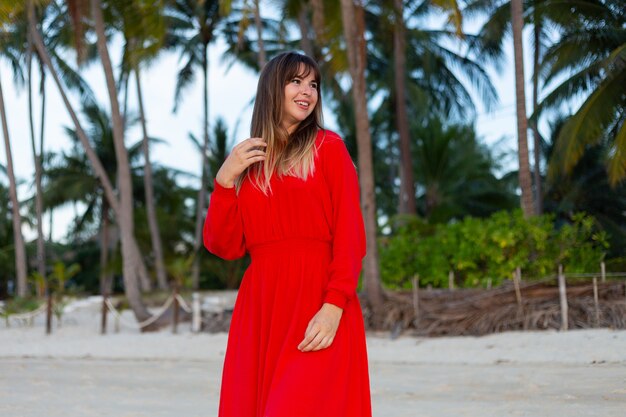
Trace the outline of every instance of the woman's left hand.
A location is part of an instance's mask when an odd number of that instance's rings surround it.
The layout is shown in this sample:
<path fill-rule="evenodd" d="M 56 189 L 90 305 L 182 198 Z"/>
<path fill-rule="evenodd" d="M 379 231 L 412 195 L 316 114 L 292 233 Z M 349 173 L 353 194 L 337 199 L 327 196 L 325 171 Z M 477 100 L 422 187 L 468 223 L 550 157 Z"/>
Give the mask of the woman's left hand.
<path fill-rule="evenodd" d="M 341 308 L 330 303 L 324 303 L 322 307 L 311 320 L 305 332 L 304 340 L 298 345 L 298 349 L 303 352 L 316 351 L 329 347 L 332 343 L 338 328 L 343 311 Z"/>

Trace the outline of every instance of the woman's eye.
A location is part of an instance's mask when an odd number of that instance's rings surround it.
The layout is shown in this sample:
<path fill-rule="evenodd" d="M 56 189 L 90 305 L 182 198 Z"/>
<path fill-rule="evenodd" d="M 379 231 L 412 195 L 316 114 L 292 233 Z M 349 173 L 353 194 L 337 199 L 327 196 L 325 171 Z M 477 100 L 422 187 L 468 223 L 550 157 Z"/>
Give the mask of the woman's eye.
<path fill-rule="evenodd" d="M 293 78 L 292 83 L 294 83 L 298 85 L 300 84 L 300 80 L 298 79 L 294 79 Z"/>
<path fill-rule="evenodd" d="M 314 82 L 310 84 L 311 87 L 315 89 L 318 89 L 318 84 L 315 82 Z"/>

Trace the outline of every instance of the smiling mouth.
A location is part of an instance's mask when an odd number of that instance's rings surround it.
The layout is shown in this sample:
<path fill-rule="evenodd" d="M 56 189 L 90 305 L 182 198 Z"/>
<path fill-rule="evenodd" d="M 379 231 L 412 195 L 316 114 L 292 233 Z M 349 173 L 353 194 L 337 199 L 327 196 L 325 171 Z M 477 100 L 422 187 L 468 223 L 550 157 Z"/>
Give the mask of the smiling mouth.
<path fill-rule="evenodd" d="M 304 109 L 308 109 L 309 107 L 309 103 L 304 101 L 295 101 L 295 103 L 299 106 Z"/>

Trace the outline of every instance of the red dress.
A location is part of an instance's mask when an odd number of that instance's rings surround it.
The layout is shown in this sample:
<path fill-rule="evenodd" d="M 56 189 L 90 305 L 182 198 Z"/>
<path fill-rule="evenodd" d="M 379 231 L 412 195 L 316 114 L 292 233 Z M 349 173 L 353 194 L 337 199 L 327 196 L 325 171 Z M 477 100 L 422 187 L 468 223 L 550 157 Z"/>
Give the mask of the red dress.
<path fill-rule="evenodd" d="M 319 131 L 316 140 L 315 173 L 305 181 L 291 176 L 271 178 L 272 193 L 266 196 L 246 180 L 237 195 L 234 188 L 225 188 L 215 183 L 204 227 L 204 243 L 209 251 L 224 259 L 239 259 L 248 251 L 251 256 L 251 264 L 244 274 L 233 312 L 223 370 L 219 412 L 219 417 L 371 417 L 371 407 L 365 335 L 360 304 L 355 292 L 365 250 L 365 234 L 359 202 L 358 182 L 355 167 L 341 138 L 331 131 Z M 332 303 L 344 309 L 334 341 L 327 349 L 311 352 L 300 352 L 297 347 L 303 339 L 309 322 L 325 302 Z"/>

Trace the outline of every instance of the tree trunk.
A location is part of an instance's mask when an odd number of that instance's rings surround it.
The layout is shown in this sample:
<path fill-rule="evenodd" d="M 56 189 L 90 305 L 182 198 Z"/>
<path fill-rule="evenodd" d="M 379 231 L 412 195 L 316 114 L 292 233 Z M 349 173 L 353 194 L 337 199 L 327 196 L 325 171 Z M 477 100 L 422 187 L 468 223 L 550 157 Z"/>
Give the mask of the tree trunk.
<path fill-rule="evenodd" d="M 36 187 L 35 202 L 37 230 L 37 271 L 45 282 L 46 276 L 45 239 L 44 239 L 42 223 L 43 217 L 43 193 L 41 185 L 42 171 L 42 160 L 43 150 L 42 146 L 38 154 L 36 145 L 33 106 L 32 77 L 32 55 L 33 49 L 31 37 L 29 34 L 28 37 L 27 66 L 28 70 L 27 82 L 28 84 L 28 96 L 29 118 L 31 144 L 35 169 L 35 181 Z M 42 138 L 41 143 L 44 143 Z"/>
<path fill-rule="evenodd" d="M 137 284 L 137 276 L 139 272 L 140 252 L 133 247 L 134 235 L 132 180 L 127 150 L 124 141 L 124 128 L 119 106 L 112 66 L 106 42 L 104 23 L 102 13 L 102 6 L 100 0 L 91 0 L 91 9 L 97 36 L 96 40 L 98 52 L 101 60 L 111 107 L 111 113 L 115 151 L 117 162 L 117 172 L 119 187 L 119 210 L 117 221 L 120 228 L 123 259 L 123 277 L 129 303 L 137 316 L 145 307 L 141 300 L 141 293 Z"/>
<path fill-rule="evenodd" d="M 14 173 L 8 126 L 1 82 L 0 83 L 0 116 L 2 120 L 2 124 L 7 164 L 7 172 L 9 179 L 9 191 L 12 208 L 13 231 L 15 252 L 15 264 L 17 283 L 16 287 L 18 297 L 24 297 L 28 295 L 27 280 L 27 267 L 25 246 L 21 228 L 20 206 L 17 194 L 16 181 Z"/>
<path fill-rule="evenodd" d="M 309 29 L 310 27 L 307 15 L 308 8 L 306 4 L 302 4 L 300 10 L 298 14 L 298 23 L 300 31 L 301 36 L 300 41 L 300 47 L 308 57 L 314 58 L 314 54 L 313 45 L 309 35 L 310 30 Z"/>
<path fill-rule="evenodd" d="M 355 112 L 358 150 L 358 161 L 362 203 L 367 240 L 367 253 L 364 266 L 364 288 L 367 300 L 375 311 L 382 306 L 383 298 L 378 261 L 376 208 L 373 169 L 371 138 L 367 107 L 365 80 L 366 56 L 364 32 L 364 13 L 360 0 L 356 6 L 352 0 L 341 0 L 342 16 L 348 59 L 352 81 L 352 89 Z"/>
<path fill-rule="evenodd" d="M 101 234 L 100 245 L 100 293 L 104 296 L 111 296 L 111 287 L 108 281 L 108 266 L 109 258 L 108 260 L 109 250 L 109 226 L 108 213 L 109 207 L 106 198 L 102 198 L 101 205 L 100 236 Z"/>
<path fill-rule="evenodd" d="M 161 237 L 156 215 L 153 186 L 153 179 L 149 148 L 149 142 L 142 96 L 140 73 L 138 67 L 135 71 L 139 109 L 143 138 L 142 144 L 145 162 L 144 171 L 144 183 L 148 221 L 151 237 L 153 251 L 154 253 L 158 287 L 162 290 L 168 290 L 166 271 L 164 261 Z"/>
<path fill-rule="evenodd" d="M 521 199 L 521 206 L 526 217 L 533 215 L 534 210 L 532 191 L 532 184 L 529 165 L 529 157 L 527 139 L 527 119 L 525 103 L 525 96 L 523 58 L 522 33 L 523 25 L 523 11 L 522 0 L 511 0 L 511 8 L 514 50 L 515 73 L 516 95 L 517 121 L 518 140 L 519 182 L 522 194 Z"/>
<path fill-rule="evenodd" d="M 254 16 L 256 29 L 257 33 L 258 49 L 258 57 L 259 71 L 261 71 L 265 65 L 267 61 L 266 57 L 266 53 L 264 45 L 262 19 L 261 21 L 260 11 L 259 0 L 254 0 Z"/>
<path fill-rule="evenodd" d="M 416 209 L 415 186 L 411 158 L 409 125 L 407 113 L 406 85 L 405 81 L 406 73 L 406 60 L 405 33 L 403 15 L 403 0 L 394 0 L 394 13 L 395 17 L 394 32 L 394 53 L 395 75 L 395 86 L 396 92 L 395 96 L 396 118 L 397 127 L 399 135 L 401 163 L 399 210 L 399 214 L 416 214 Z"/>
<path fill-rule="evenodd" d="M 208 45 L 205 44 L 203 54 L 203 75 L 204 87 L 203 91 L 204 121 L 203 144 L 201 160 L 202 161 L 201 178 L 201 183 L 197 199 L 196 222 L 194 242 L 194 260 L 192 266 L 192 286 L 194 290 L 199 289 L 199 276 L 200 272 L 199 265 L 199 260 L 200 250 L 202 246 L 202 233 L 206 202 L 207 197 L 208 177 L 207 169 L 208 163 L 209 133 L 208 108 Z"/>
<path fill-rule="evenodd" d="M 539 133 L 536 119 L 531 122 L 531 128 L 533 132 L 534 148 L 534 172 L 535 194 L 535 213 L 540 216 L 543 212 L 542 181 L 540 168 L 541 154 L 541 137 Z M 535 16 L 535 22 L 533 30 L 534 35 L 533 80 L 533 114 L 538 106 L 538 93 L 539 73 L 541 50 L 541 38 L 541 24 L 539 16 Z"/>
<path fill-rule="evenodd" d="M 310 0 L 312 11 L 313 29 L 314 27 L 316 41 L 317 45 L 326 45 L 326 34 L 324 12 L 324 5 L 323 0 Z"/>
<path fill-rule="evenodd" d="M 28 1 L 28 10 L 29 28 L 34 43 L 40 58 L 50 72 L 68 112 L 74 124 L 79 139 L 85 150 L 86 155 L 89 159 L 93 169 L 103 188 L 104 194 L 115 213 L 118 219 L 121 213 L 120 205 L 115 194 L 115 192 L 105 171 L 97 155 L 91 146 L 88 139 L 72 106 L 68 99 L 55 68 L 52 64 L 48 53 L 43 42 L 41 35 L 37 29 L 34 14 L 33 0 Z M 131 275 L 125 276 L 125 291 L 130 304 L 138 320 L 143 320 L 149 317 L 150 314 L 141 300 L 137 280 Z M 139 250 L 131 232 L 130 250 L 139 255 Z"/>

